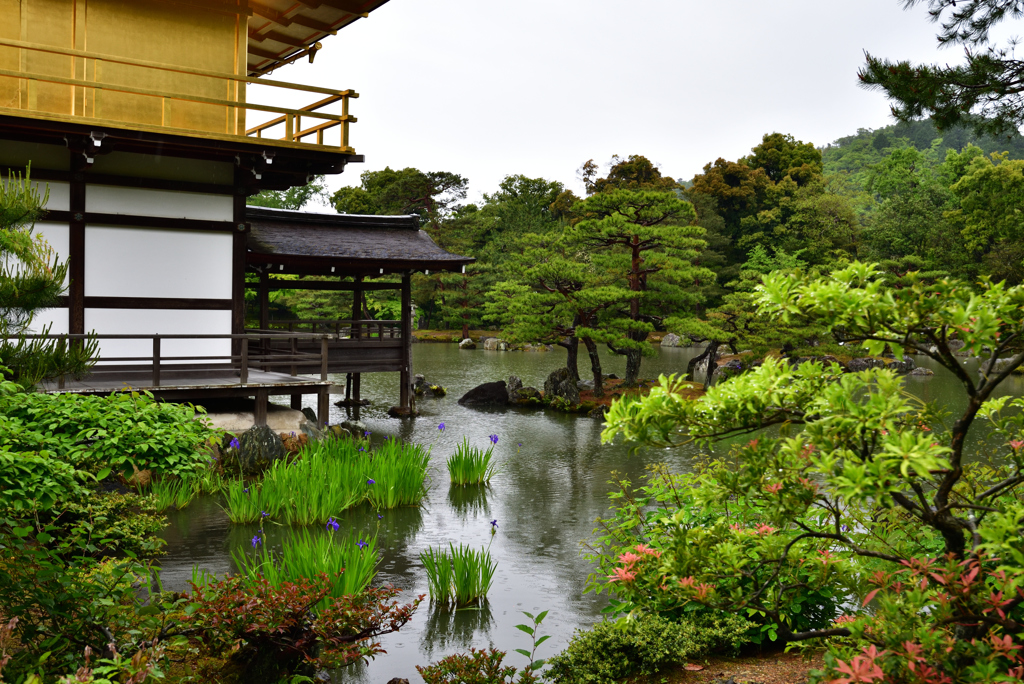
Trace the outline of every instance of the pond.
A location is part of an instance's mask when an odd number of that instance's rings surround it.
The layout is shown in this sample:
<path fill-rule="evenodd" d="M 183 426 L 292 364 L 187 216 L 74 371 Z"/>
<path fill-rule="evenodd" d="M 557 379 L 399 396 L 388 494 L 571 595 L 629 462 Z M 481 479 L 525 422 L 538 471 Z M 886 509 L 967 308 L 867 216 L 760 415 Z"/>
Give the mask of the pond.
<path fill-rule="evenodd" d="M 384 511 L 381 518 L 365 505 L 340 517 L 352 535 L 371 536 L 376 533 L 382 560 L 376 584 L 390 583 L 402 589 L 405 600 L 427 592 L 427 579 L 419 560 L 421 550 L 450 542 L 488 546 L 498 566 L 486 608 L 454 611 L 433 608 L 427 599 L 403 631 L 381 639 L 387 652 L 367 666 L 350 667 L 335 675 L 336 682 L 385 682 L 396 676 L 421 682 L 414 665 L 425 665 L 452 653 L 491 645 L 509 653 L 505 663 L 523 667 L 527 660 L 512 649 L 530 647 L 529 638 L 514 626 L 528 621 L 521 612 L 550 611 L 540 631 L 553 637 L 539 648 L 538 657 L 547 657 L 563 649 L 575 630 L 599 622 L 606 598 L 583 593 L 591 565 L 584 559 L 582 542 L 591 538 L 596 519 L 608 512 L 609 481 L 615 471 L 637 483 L 650 463 L 666 462 L 673 470 L 686 471 L 694 452 L 688 449 L 630 451 L 625 445 L 600 445 L 601 421 L 589 417 L 527 410 L 483 411 L 461 408 L 456 400 L 475 385 L 516 375 L 527 385 L 542 387 L 546 374 L 564 364 L 564 351 L 530 352 L 463 351 L 453 344 L 420 344 L 413 346 L 414 370 L 449 390 L 446 398 L 419 401 L 419 418 L 401 421 L 387 417 L 386 409 L 397 401 L 397 374 L 363 375 L 362 394 L 375 402 L 360 413 L 375 442 L 391 435 L 431 447 L 430 492 L 422 507 Z M 236 571 L 229 552 L 247 545 L 256 528 L 230 524 L 215 499 L 200 499 L 181 512 L 171 512 L 162 575 L 166 589 L 185 589 L 194 565 L 219 574 Z M 485 447 L 491 434 L 499 435 L 495 453 L 501 469 L 487 489 L 450 487 L 444 461 L 465 436 L 475 445 Z M 933 377 L 908 377 L 906 387 L 914 394 L 957 411 L 963 394 L 954 376 L 920 357 L 917 362 L 937 371 Z M 643 362 L 642 376 L 683 372 L 698 349 L 664 349 Z M 605 355 L 605 373 L 624 374 L 625 357 Z M 289 528 L 267 526 L 267 544 L 278 549 Z M 1003 385 L 1004 393 L 1024 393 L 1024 379 L 1014 376 Z M 333 406 L 330 421 L 337 424 L 348 417 L 345 410 Z M 580 366 L 585 375 L 590 366 L 583 354 Z M 490 520 L 498 520 L 497 534 L 491 536 Z"/>

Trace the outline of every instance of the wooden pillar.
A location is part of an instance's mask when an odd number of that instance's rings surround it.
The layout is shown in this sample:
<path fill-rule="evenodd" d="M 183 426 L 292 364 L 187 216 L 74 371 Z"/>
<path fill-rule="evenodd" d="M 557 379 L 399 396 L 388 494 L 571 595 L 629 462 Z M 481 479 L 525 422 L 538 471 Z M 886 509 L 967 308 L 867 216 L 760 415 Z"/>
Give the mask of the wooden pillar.
<path fill-rule="evenodd" d="M 258 389 L 255 394 L 254 423 L 257 426 L 263 426 L 267 424 L 267 417 L 269 398 L 269 389 Z"/>
<path fill-rule="evenodd" d="M 68 330 L 70 334 L 85 334 L 84 310 L 85 284 L 85 232 L 86 188 L 85 171 L 86 161 L 81 153 L 71 152 L 71 164 L 72 174 L 70 186 L 70 194 L 69 211 L 71 215 L 69 238 L 68 271 L 69 277 L 68 295 L 69 299 L 68 320 Z"/>
<path fill-rule="evenodd" d="M 322 428 L 326 426 L 328 422 L 330 403 L 329 386 L 321 386 L 318 391 L 317 412 L 318 428 Z"/>
<path fill-rule="evenodd" d="M 260 274 L 259 287 L 260 329 L 265 330 L 269 329 L 269 273 L 265 270 Z"/>
<path fill-rule="evenodd" d="M 400 374 L 400 406 L 403 411 L 411 411 L 412 358 L 412 311 L 411 288 L 411 273 L 407 272 L 402 275 L 401 304 L 402 367 Z"/>
<path fill-rule="evenodd" d="M 240 168 L 235 167 L 235 193 L 233 197 L 233 220 L 234 226 L 231 265 L 232 300 L 231 333 L 237 335 L 244 333 L 245 278 L 247 243 L 246 222 L 246 208 L 247 190 L 245 186 L 245 176 L 247 172 Z M 239 340 L 233 340 L 232 353 L 237 355 L 240 345 Z"/>
<path fill-rule="evenodd" d="M 354 322 L 362 319 L 363 285 L 363 276 L 354 276 L 353 301 L 352 307 L 353 329 L 352 338 L 357 339 L 361 338 L 361 326 Z M 361 399 L 360 388 L 361 380 L 360 373 L 352 373 L 352 400 L 353 398 L 357 420 L 358 418 L 359 403 Z"/>

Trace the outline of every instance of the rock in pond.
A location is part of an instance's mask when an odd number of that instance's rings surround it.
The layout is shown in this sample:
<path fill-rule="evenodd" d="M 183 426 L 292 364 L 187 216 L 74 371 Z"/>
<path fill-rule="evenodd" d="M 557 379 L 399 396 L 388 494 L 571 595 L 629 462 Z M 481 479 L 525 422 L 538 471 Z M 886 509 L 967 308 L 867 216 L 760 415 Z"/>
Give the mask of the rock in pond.
<path fill-rule="evenodd" d="M 509 396 L 505 381 L 496 381 L 482 384 L 472 389 L 464 395 L 458 400 L 458 404 L 463 406 L 472 407 L 503 406 L 508 404 Z"/>
<path fill-rule="evenodd" d="M 438 384 L 428 382 L 422 374 L 416 374 L 413 389 L 417 397 L 438 398 L 446 396 L 446 389 L 442 386 Z"/>
<path fill-rule="evenodd" d="M 521 406 L 534 405 L 540 405 L 542 397 L 540 391 L 536 388 L 522 385 L 521 379 L 516 376 L 510 376 L 507 383 L 508 403 Z"/>
<path fill-rule="evenodd" d="M 933 371 L 927 368 L 921 367 L 917 367 L 907 375 L 920 376 L 930 376 L 935 375 Z"/>
<path fill-rule="evenodd" d="M 500 351 L 506 351 L 508 346 L 504 340 L 494 337 L 488 337 L 483 340 L 483 350 Z"/>
<path fill-rule="evenodd" d="M 459 344 L 459 348 L 465 350 L 472 350 L 476 349 L 476 343 L 470 338 L 464 338 Z"/>
<path fill-rule="evenodd" d="M 264 425 L 262 426 L 254 426 L 238 437 L 239 448 L 235 456 L 243 472 L 247 474 L 253 474 L 261 472 L 269 467 L 275 461 L 285 456 L 285 449 L 281 438 L 271 427 Z"/>
<path fill-rule="evenodd" d="M 673 333 L 669 333 L 662 337 L 660 344 L 661 347 L 679 347 L 681 342 L 681 338 L 677 335 Z"/>
<path fill-rule="evenodd" d="M 546 399 L 550 400 L 556 397 L 560 397 L 574 405 L 580 403 L 580 397 L 579 390 L 575 382 L 571 378 L 568 368 L 564 367 L 556 370 L 551 373 L 546 380 L 544 386 L 544 395 Z"/>
<path fill-rule="evenodd" d="M 908 356 L 904 356 L 904 361 L 899 361 L 892 359 L 883 359 L 870 357 L 854 358 L 847 363 L 846 367 L 849 372 L 858 372 L 873 368 L 882 368 L 895 371 L 899 374 L 904 374 L 909 373 L 915 369 L 916 365 L 912 358 Z"/>

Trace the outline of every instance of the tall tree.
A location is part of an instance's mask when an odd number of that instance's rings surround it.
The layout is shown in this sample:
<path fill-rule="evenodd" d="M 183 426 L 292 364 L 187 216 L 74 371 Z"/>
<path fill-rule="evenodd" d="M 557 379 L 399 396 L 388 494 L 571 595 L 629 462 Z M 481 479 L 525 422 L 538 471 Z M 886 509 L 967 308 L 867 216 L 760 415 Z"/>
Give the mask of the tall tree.
<path fill-rule="evenodd" d="M 302 209 L 312 202 L 321 202 L 329 205 L 329 196 L 324 175 L 320 175 L 313 178 L 309 183 L 283 191 L 265 190 L 247 199 L 247 205 L 281 209 L 298 210 Z"/>
<path fill-rule="evenodd" d="M 1024 63 L 1014 55 L 1015 40 L 1005 47 L 994 46 L 990 39 L 990 30 L 1005 19 L 1019 20 L 1024 13 L 1024 3 L 1020 0 L 961 0 L 959 6 L 955 0 L 900 0 L 906 9 L 926 3 L 932 21 L 941 23 L 941 30 L 937 36 L 940 47 L 963 46 L 965 58 L 961 65 L 914 64 L 908 61 L 895 62 L 867 54 L 865 65 L 857 74 L 865 87 L 883 91 L 892 102 L 892 113 L 898 120 L 907 122 L 927 116 L 942 130 L 965 124 L 980 132 L 996 134 L 1016 133 L 1024 123 Z"/>
<path fill-rule="evenodd" d="M 80 375 L 91 367 L 98 349 L 95 339 L 72 343 L 27 338 L 33 331 L 33 320 L 39 311 L 56 305 L 59 297 L 64 293 L 68 267 L 39 235 L 33 235 L 34 222 L 44 215 L 48 192 L 42 194 L 30 183 L 30 174 L 27 170 L 25 176 L 15 175 L 0 179 L 0 373 L 26 387 L 45 379 L 61 375 Z M 49 335 L 52 326 L 47 325 L 37 332 L 42 335 Z"/>
<path fill-rule="evenodd" d="M 590 358 L 596 396 L 603 396 L 603 375 L 597 344 L 616 341 L 618 334 L 597 324 L 599 315 L 606 310 L 627 304 L 634 294 L 622 285 L 620 274 L 598 267 L 587 252 L 568 235 L 549 233 L 544 235 L 528 234 L 519 239 L 519 248 L 513 259 L 515 281 L 499 283 L 491 292 L 489 307 L 492 318 L 500 322 L 507 336 L 514 341 L 550 341 L 567 349 L 567 367 L 574 380 L 578 380 L 578 345 L 582 340 Z"/>
<path fill-rule="evenodd" d="M 464 272 L 444 273 L 439 275 L 440 312 L 443 322 L 449 326 L 456 326 L 461 329 L 462 339 L 468 338 L 470 327 L 482 323 L 484 299 L 490 285 L 488 276 L 491 270 L 488 264 L 476 262 L 466 266 Z"/>
<path fill-rule="evenodd" d="M 627 356 L 625 384 L 634 386 L 639 378 L 642 355 L 652 352 L 647 335 L 670 314 L 693 304 L 698 297 L 693 288 L 696 279 L 713 279 L 713 272 L 692 263 L 706 243 L 701 239 L 705 231 L 694 224 L 696 215 L 691 204 L 680 199 L 675 192 L 614 190 L 595 194 L 574 206 L 574 213 L 586 217 L 568 230 L 568 236 L 588 248 L 597 267 L 618 275 L 631 293 L 628 308 L 608 321 L 620 334 L 612 349 Z"/>

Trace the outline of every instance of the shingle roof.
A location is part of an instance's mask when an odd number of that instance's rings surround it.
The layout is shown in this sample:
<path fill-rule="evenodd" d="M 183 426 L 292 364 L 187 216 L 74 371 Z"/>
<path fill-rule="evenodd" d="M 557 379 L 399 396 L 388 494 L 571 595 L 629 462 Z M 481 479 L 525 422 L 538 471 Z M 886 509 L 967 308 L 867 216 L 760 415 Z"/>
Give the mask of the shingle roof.
<path fill-rule="evenodd" d="M 417 216 L 386 216 L 312 213 L 308 212 L 248 207 L 246 212 L 251 228 L 247 243 L 251 261 L 258 260 L 259 255 L 266 255 L 268 262 L 280 261 L 282 257 L 330 263 L 359 264 L 368 268 L 456 270 L 475 259 L 450 253 L 435 244 L 428 234 L 419 229 Z"/>

